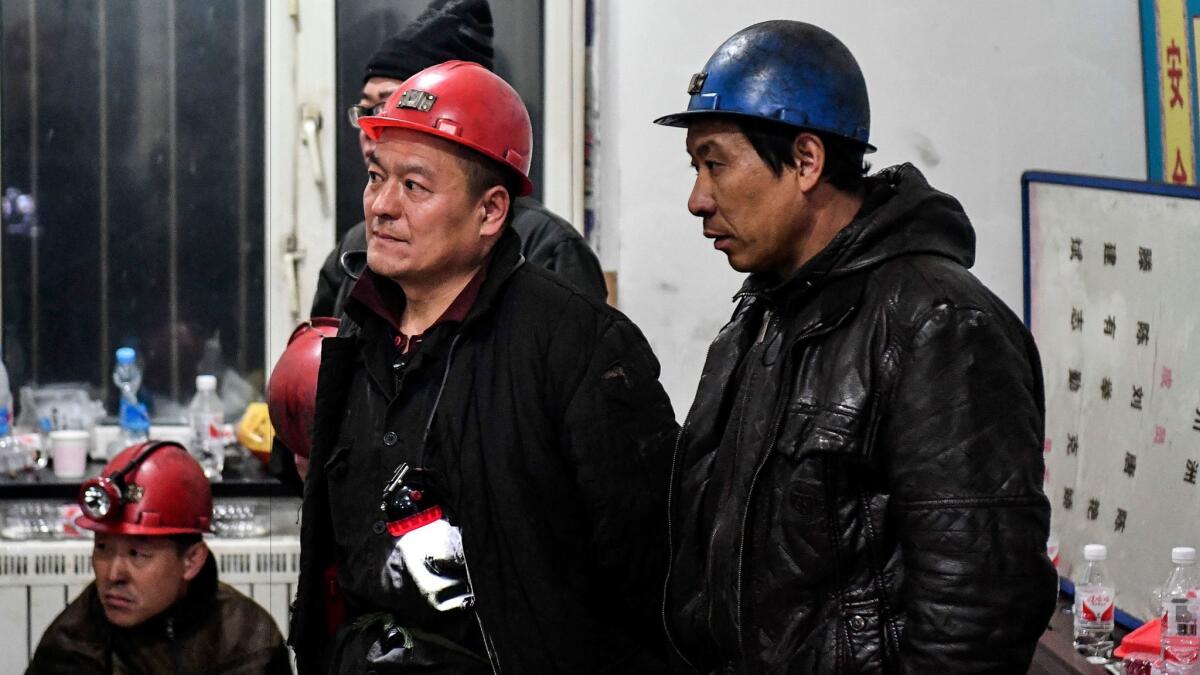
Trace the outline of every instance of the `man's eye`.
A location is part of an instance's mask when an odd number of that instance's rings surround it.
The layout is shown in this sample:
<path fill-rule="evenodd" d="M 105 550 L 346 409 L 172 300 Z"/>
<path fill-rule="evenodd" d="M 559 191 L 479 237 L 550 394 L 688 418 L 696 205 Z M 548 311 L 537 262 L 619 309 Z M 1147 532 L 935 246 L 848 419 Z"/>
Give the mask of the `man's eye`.
<path fill-rule="evenodd" d="M 382 178 L 377 172 L 373 171 L 368 171 L 368 183 L 375 183 L 381 180 Z"/>
<path fill-rule="evenodd" d="M 407 190 L 411 190 L 424 189 L 414 181 L 410 179 L 406 179 L 404 182 L 404 186 Z"/>

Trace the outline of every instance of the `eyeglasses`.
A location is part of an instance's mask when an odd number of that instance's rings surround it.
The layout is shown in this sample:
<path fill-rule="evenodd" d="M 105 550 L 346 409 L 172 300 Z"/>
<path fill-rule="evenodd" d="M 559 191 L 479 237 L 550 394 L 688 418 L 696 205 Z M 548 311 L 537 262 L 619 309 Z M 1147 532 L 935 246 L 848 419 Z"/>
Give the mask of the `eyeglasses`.
<path fill-rule="evenodd" d="M 359 121 L 362 117 L 375 116 L 383 111 L 386 101 L 382 101 L 370 106 L 359 104 L 351 105 L 347 110 L 347 114 L 350 124 L 355 128 L 360 128 Z"/>

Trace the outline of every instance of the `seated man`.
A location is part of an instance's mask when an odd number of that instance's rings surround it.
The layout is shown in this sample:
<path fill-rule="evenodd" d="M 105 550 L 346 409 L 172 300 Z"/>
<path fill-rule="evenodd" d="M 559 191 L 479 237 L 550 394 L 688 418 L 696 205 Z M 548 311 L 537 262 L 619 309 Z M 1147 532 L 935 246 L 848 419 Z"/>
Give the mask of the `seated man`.
<path fill-rule="evenodd" d="M 179 444 L 153 441 L 129 447 L 115 457 L 99 476 L 84 483 L 79 494 L 83 514 L 76 523 L 96 533 L 92 559 L 96 579 L 54 620 L 41 639 L 26 674 L 49 673 L 239 673 L 291 673 L 289 660 L 281 635 L 270 615 L 253 601 L 217 579 L 217 566 L 201 536 L 209 529 L 212 516 L 212 490 L 198 463 Z"/>

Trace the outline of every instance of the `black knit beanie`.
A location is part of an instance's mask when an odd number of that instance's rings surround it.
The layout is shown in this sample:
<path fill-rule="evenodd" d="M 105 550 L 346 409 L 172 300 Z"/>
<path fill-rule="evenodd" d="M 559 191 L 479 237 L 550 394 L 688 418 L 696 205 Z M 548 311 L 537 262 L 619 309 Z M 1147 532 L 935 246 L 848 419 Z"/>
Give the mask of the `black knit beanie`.
<path fill-rule="evenodd" d="M 404 81 L 423 69 L 450 60 L 461 60 L 479 63 L 491 71 L 493 67 L 493 30 L 492 17 L 487 0 L 434 0 L 423 12 L 400 33 L 385 40 L 368 62 L 365 70 L 364 83 L 372 77 L 385 77 Z"/>

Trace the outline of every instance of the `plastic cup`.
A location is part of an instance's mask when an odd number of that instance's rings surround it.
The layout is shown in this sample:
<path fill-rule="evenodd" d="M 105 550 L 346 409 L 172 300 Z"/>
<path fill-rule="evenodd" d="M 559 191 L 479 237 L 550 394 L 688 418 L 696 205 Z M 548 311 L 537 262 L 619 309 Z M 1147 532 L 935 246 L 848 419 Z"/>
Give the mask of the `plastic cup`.
<path fill-rule="evenodd" d="M 67 430 L 57 430 L 49 433 L 54 475 L 63 478 L 78 478 L 85 476 L 91 434 L 85 431 Z"/>

